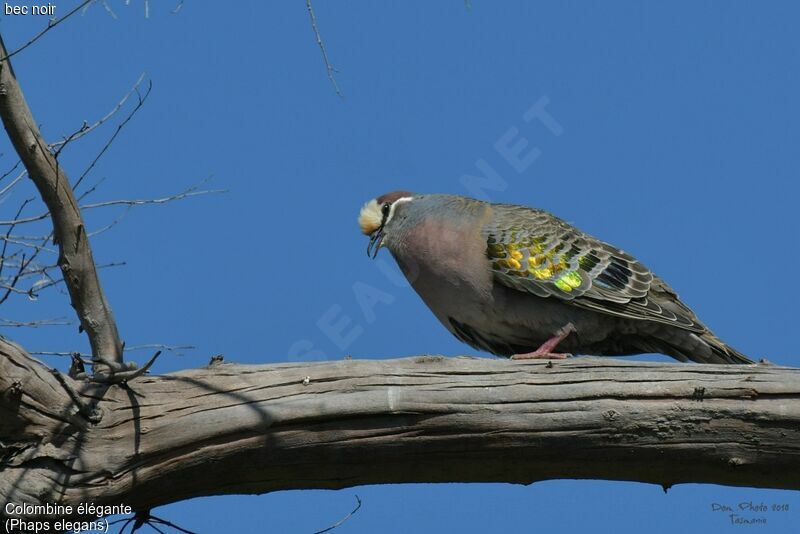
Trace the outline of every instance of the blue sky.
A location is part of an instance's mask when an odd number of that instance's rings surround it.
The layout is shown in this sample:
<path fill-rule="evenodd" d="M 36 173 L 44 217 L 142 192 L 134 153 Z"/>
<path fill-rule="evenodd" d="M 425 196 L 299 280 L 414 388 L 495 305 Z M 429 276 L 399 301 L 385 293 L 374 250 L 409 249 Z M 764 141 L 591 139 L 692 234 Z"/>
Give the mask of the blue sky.
<path fill-rule="evenodd" d="M 158 374 L 206 364 L 211 354 L 224 353 L 228 362 L 267 363 L 296 359 L 383 358 L 424 353 L 475 354 L 445 331 L 411 290 L 396 283 L 392 259 L 369 261 L 355 220 L 362 202 L 392 189 L 470 194 L 469 178 L 488 164 L 497 174 L 499 187 L 483 190 L 491 200 L 539 206 L 630 252 L 668 281 L 719 336 L 749 355 L 796 366 L 792 340 L 799 289 L 788 272 L 800 259 L 796 245 L 800 123 L 800 47 L 796 27 L 800 8 L 792 2 L 614 2 L 473 2 L 469 11 L 462 2 L 316 2 L 317 19 L 345 98 L 337 98 L 327 78 L 303 2 L 187 2 L 177 15 L 170 4 L 153 2 L 146 20 L 142 1 L 111 1 L 117 20 L 95 5 L 14 58 L 15 69 L 44 134 L 53 141 L 108 112 L 143 71 L 154 81 L 151 98 L 90 175 L 89 184 L 106 177 L 93 199 L 164 197 L 212 176 L 211 186 L 230 191 L 161 207 L 140 207 L 93 241 L 98 262 L 127 261 L 127 266 L 102 271 L 102 280 L 127 344 L 192 344 L 196 350 L 162 357 L 154 369 Z M 496 484 L 375 486 L 337 491 L 308 491 L 198 499 L 157 509 L 155 513 L 199 532 L 310 532 L 330 525 L 353 508 L 356 493 L 364 505 L 338 532 L 614 530 L 618 532 L 738 532 L 725 515 L 711 512 L 712 503 L 790 503 L 790 513 L 772 514 L 758 532 L 785 532 L 800 521 L 798 493 L 700 485 L 676 486 L 665 495 L 659 486 L 601 481 L 552 481 L 525 487 Z M 86 350 L 86 341 L 73 327 L 2 331 L 31 350 Z M 66 296 L 53 292 L 33 302 L 16 299 L 3 305 L 0 316 L 21 320 L 71 315 Z M 113 124 L 66 150 L 61 160 L 74 179 L 113 132 Z M 540 154 L 522 170 L 513 168 L 494 147 L 504 134 L 524 137 Z M 16 48 L 47 23 L 42 18 L 2 16 L 0 27 L 9 48 Z M 365 316 L 355 297 L 360 283 L 379 289 L 386 300 Z M 524 118 L 525 111 L 543 99 L 560 130 Z M 120 214 L 119 208 L 89 213 L 88 221 L 96 229 Z M 21 190 L 0 206 L 3 219 L 33 190 Z M 342 319 L 349 321 L 339 340 L 319 325 Z M 0 148 L 3 172 L 13 163 L 7 143 Z M 58 3 L 58 15 L 77 3 Z"/>

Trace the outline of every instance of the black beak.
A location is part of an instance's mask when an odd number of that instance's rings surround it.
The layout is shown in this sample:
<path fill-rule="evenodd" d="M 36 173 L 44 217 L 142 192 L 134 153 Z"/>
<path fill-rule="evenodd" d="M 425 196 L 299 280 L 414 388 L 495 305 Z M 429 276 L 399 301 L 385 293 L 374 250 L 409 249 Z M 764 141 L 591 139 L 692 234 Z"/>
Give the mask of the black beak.
<path fill-rule="evenodd" d="M 384 238 L 383 225 L 382 225 L 370 235 L 369 243 L 367 249 L 367 255 L 374 259 L 381 247 L 383 238 Z"/>

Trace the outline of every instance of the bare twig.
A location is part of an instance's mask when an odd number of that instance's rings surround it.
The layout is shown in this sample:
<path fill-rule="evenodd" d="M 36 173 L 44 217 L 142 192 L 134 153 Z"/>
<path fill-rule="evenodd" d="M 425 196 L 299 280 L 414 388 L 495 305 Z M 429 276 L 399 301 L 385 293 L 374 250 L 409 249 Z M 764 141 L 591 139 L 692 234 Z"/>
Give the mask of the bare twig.
<path fill-rule="evenodd" d="M 111 522 L 109 525 L 113 525 L 121 522 L 125 522 L 118 533 L 123 534 L 128 526 L 131 525 L 131 534 L 132 534 L 146 524 L 158 532 L 164 534 L 164 532 L 155 525 L 158 524 L 174 529 L 185 534 L 197 534 L 189 530 L 183 528 L 167 520 L 158 517 L 151 514 L 149 509 L 144 511 L 136 512 L 131 518 L 122 518 Z"/>
<path fill-rule="evenodd" d="M 19 328 L 36 328 L 44 326 L 55 326 L 70 325 L 73 323 L 65 318 L 46 319 L 31 321 L 18 321 L 2 318 L 0 318 L 0 327 Z"/>
<path fill-rule="evenodd" d="M 112 110 L 95 122 L 90 125 L 86 122 L 77 130 L 60 141 L 50 144 L 50 149 L 56 149 L 55 156 L 57 157 L 63 149 L 65 145 L 84 136 L 99 127 L 110 119 L 121 110 L 132 94 L 136 93 L 144 78 L 146 73 L 142 73 L 135 83 L 131 88 L 116 105 Z"/>
<path fill-rule="evenodd" d="M 64 278 L 51 278 L 48 280 L 43 280 L 36 284 L 26 291 L 17 291 L 27 295 L 32 298 L 36 298 L 41 291 L 57 285 L 65 281 Z M 98 265 L 97 270 L 112 267 L 126 266 L 126 262 L 114 262 Z M 36 270 L 43 272 L 40 274 L 46 274 L 47 271 L 54 270 L 56 266 Z M 35 270 L 29 274 L 36 274 Z M 27 276 L 28 272 L 23 274 Z"/>
<path fill-rule="evenodd" d="M 357 503 L 356 507 L 353 510 L 340 520 L 332 525 L 322 530 L 316 532 L 313 534 L 322 534 L 330 531 L 342 525 L 354 515 L 361 507 L 362 503 L 359 497 L 356 494 L 355 496 Z"/>
<path fill-rule="evenodd" d="M 207 179 L 200 183 L 190 187 L 181 192 L 165 197 L 150 199 L 120 199 L 89 204 L 84 204 L 80 206 L 80 210 L 93 209 L 114 206 L 129 206 L 154 205 L 164 204 L 169 202 L 202 195 L 224 193 L 228 192 L 228 190 L 222 189 L 215 189 L 201 190 L 198 188 L 209 180 Z M 10 220 L 0 220 L 0 226 L 18 225 L 36 222 L 47 218 L 49 214 L 48 211 L 38 215 L 24 218 L 17 218 Z M 78 197 L 79 200 L 85 197 L 90 191 L 86 191 Z M 98 233 L 106 230 L 102 229 L 92 233 Z M 118 219 L 125 217 L 123 213 Z M 116 224 L 117 220 L 111 225 Z"/>
<path fill-rule="evenodd" d="M 181 354 L 178 350 L 194 349 L 194 345 L 166 345 L 159 343 L 151 343 L 144 345 L 138 345 L 134 347 L 125 347 L 124 352 L 133 352 L 141 350 L 146 350 L 159 349 L 156 354 L 149 363 L 145 364 L 145 371 L 147 371 L 155 360 L 163 351 L 174 352 L 180 356 Z M 84 363 L 88 365 L 92 363 L 91 359 L 92 355 L 79 352 L 64 350 L 55 351 L 53 350 L 42 350 L 38 351 L 32 351 L 28 354 L 35 356 L 68 356 L 74 359 L 79 359 Z M 136 364 L 131 362 L 129 370 L 136 370 Z M 69 323 L 56 323 L 54 322 L 50 324 L 71 324 Z M 19 326 L 29 326 L 23 324 Z M 1 322 L 0 326 L 4 326 Z"/>
<path fill-rule="evenodd" d="M 8 242 L 8 238 L 13 230 L 15 225 L 10 225 L 8 231 L 5 236 L 7 238 L 3 242 L 2 250 L 0 250 L 0 280 L 2 280 L 2 272 L 5 266 L 5 261 L 7 249 Z M 15 219 L 19 218 L 20 215 L 24 209 L 33 199 L 26 199 L 19 208 L 15 216 Z"/>
<path fill-rule="evenodd" d="M 16 285 L 25 274 L 26 269 L 35 259 L 41 251 L 41 249 L 36 249 L 26 261 L 24 253 L 22 255 L 22 259 L 19 265 L 18 271 L 9 284 L 3 284 L 6 291 L 0 298 L 0 304 L 6 301 L 12 293 L 17 292 Z M 30 290 L 24 293 L 32 296 Z"/>
<path fill-rule="evenodd" d="M 158 357 L 163 351 L 158 350 L 145 365 L 137 369 L 135 363 L 131 362 L 124 362 L 122 369 L 114 369 L 110 371 L 97 371 L 87 379 L 91 382 L 101 384 L 118 384 L 130 381 L 140 376 L 144 375 L 155 362 Z"/>
<path fill-rule="evenodd" d="M 106 179 L 104 176 L 93 185 L 77 197 L 79 201 L 81 201 L 88 196 L 95 192 L 99 187 Z"/>
<path fill-rule="evenodd" d="M 110 16 L 115 19 L 117 19 L 118 18 L 116 14 L 106 0 L 102 0 L 102 4 L 105 9 Z"/>
<path fill-rule="evenodd" d="M 18 184 L 20 183 L 22 179 L 27 175 L 27 171 L 23 171 L 0 191 L 0 202 L 2 202 L 2 197 L 4 196 L 12 189 Z"/>
<path fill-rule="evenodd" d="M 41 249 L 46 252 L 54 254 L 58 252 L 56 250 L 37 244 L 30 242 L 32 238 L 24 238 L 12 235 L 7 235 L 5 236 L 0 236 L 0 240 L 21 247 L 37 249 Z M 39 240 L 49 240 L 49 237 L 41 236 L 32 239 Z"/>
<path fill-rule="evenodd" d="M 197 190 L 197 185 L 192 187 L 180 193 L 166 197 L 151 199 L 126 199 L 107 201 L 83 205 L 82 209 L 93 209 L 97 208 L 121 205 L 131 206 L 152 205 L 162 204 L 191 197 L 208 194 L 219 193 L 224 193 L 228 190 Z"/>
<path fill-rule="evenodd" d="M 99 160 L 112 144 L 120 132 L 124 127 L 133 117 L 139 109 L 143 106 L 149 95 L 152 89 L 152 81 L 148 81 L 148 85 L 147 89 L 143 95 L 138 91 L 138 86 L 133 88 L 138 97 L 138 101 L 136 105 L 124 120 L 119 123 L 115 131 L 94 159 L 78 178 L 73 187 L 73 191 L 77 188 L 83 180 L 94 167 Z"/>
<path fill-rule="evenodd" d="M 8 54 L 4 46 L 2 47 L 0 63 L 5 62 L 12 57 L 30 46 L 59 24 L 70 17 L 77 12 L 92 3 L 95 0 L 85 0 L 61 18 L 52 19 L 48 22 L 48 26 L 41 31 L 20 47 Z"/>
<path fill-rule="evenodd" d="M 91 354 L 80 353 L 73 351 L 30 351 L 29 354 L 36 356 L 68 356 L 77 355 L 83 358 L 91 358 Z M 90 361 L 86 363 L 90 363 Z"/>
<path fill-rule="evenodd" d="M 28 295 L 29 294 L 28 290 L 24 290 L 17 288 L 15 284 L 0 283 L 0 288 L 5 289 L 6 293 L 4 296 L 3 301 L 11 293 L 17 294 Z"/>
<path fill-rule="evenodd" d="M 125 210 L 106 225 L 96 230 L 94 230 L 89 233 L 89 237 L 93 237 L 97 235 L 101 234 L 109 230 L 120 222 L 130 211 L 134 206 L 128 206 Z"/>
<path fill-rule="evenodd" d="M 14 166 L 9 170 L 2 175 L 0 177 L 0 181 L 1 181 L 16 170 L 17 167 L 21 164 L 21 160 L 18 160 Z"/>
<path fill-rule="evenodd" d="M 46 219 L 49 215 L 49 212 L 45 212 L 42 214 L 25 218 L 14 219 L 10 220 L 0 220 L 0 226 L 17 225 L 30 223 L 35 222 Z"/>
<path fill-rule="evenodd" d="M 125 352 L 133 351 L 148 350 L 158 349 L 160 351 L 164 351 L 175 352 L 180 355 L 178 351 L 185 350 L 192 350 L 197 347 L 190 345 L 171 345 L 153 343 L 149 344 L 144 344 L 133 346 L 125 346 Z"/>
<path fill-rule="evenodd" d="M 323 59 L 325 64 L 327 75 L 333 86 L 337 95 L 342 98 L 344 97 L 335 78 L 336 71 L 331 64 L 323 41 L 317 25 L 317 23 L 311 0 L 306 0 L 306 3 L 311 23 L 312 29 L 315 35 L 316 41 L 321 51 Z"/>
<path fill-rule="evenodd" d="M 124 352 L 131 352 L 143 350 L 148 350 L 159 349 L 159 352 L 167 351 L 168 352 L 176 352 L 176 354 L 181 354 L 176 351 L 183 350 L 189 350 L 197 348 L 190 345 L 175 345 L 157 344 L 145 344 L 134 346 L 124 346 Z M 81 353 L 77 353 L 74 351 L 32 351 L 28 353 L 32 355 L 55 356 L 69 356 L 76 354 L 85 358 L 90 358 L 92 355 Z"/>

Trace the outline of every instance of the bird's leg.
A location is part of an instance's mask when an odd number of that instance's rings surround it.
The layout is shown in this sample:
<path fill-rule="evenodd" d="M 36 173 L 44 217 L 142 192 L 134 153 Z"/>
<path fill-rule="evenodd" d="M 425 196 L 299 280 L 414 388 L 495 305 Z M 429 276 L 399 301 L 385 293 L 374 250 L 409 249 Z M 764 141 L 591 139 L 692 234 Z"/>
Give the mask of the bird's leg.
<path fill-rule="evenodd" d="M 559 353 L 551 352 L 571 333 L 577 332 L 572 323 L 568 323 L 557 331 L 555 335 L 546 341 L 535 351 L 528 353 L 511 355 L 511 359 L 517 360 L 528 359 L 564 359 L 568 358 L 572 355 L 568 353 Z"/>

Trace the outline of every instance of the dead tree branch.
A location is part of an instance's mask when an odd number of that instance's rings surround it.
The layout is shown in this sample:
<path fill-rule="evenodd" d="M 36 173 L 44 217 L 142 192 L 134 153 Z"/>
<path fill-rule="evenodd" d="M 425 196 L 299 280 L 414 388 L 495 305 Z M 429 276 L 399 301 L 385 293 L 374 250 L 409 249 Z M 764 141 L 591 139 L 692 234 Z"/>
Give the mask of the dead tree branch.
<path fill-rule="evenodd" d="M 72 305 L 76 310 L 81 326 L 88 336 L 94 357 L 121 364 L 122 360 L 122 345 L 114 318 L 100 284 L 82 215 L 67 178 L 42 136 L 27 104 L 9 61 L 5 46 L 0 37 L 0 57 L 4 58 L 0 63 L 0 116 L 14 147 L 47 207 L 53 222 L 54 237 L 59 247 L 59 263 L 70 295 Z"/>
<path fill-rule="evenodd" d="M 311 26 L 315 36 L 316 42 L 320 49 L 326 70 L 327 76 L 334 88 L 336 95 L 343 99 L 344 96 L 339 87 L 335 77 L 336 70 L 332 65 L 329 59 L 326 48 L 318 27 L 316 17 L 311 0 L 306 0 L 306 5 L 310 20 Z"/>
<path fill-rule="evenodd" d="M 433 482 L 505 482 L 525 484 L 555 478 L 630 480 L 669 486 L 679 483 L 708 483 L 755 487 L 800 489 L 800 369 L 763 365 L 734 366 L 648 363 L 597 358 L 547 362 L 434 357 L 247 366 L 222 364 L 160 376 L 141 376 L 125 390 L 62 378 L 81 399 L 79 407 L 47 368 L 15 346 L 0 340 L 0 499 L 5 502 L 124 503 L 140 511 L 191 497 L 308 488 L 339 488 L 378 483 Z M 82 415 L 90 411 L 102 419 L 94 426 Z"/>

